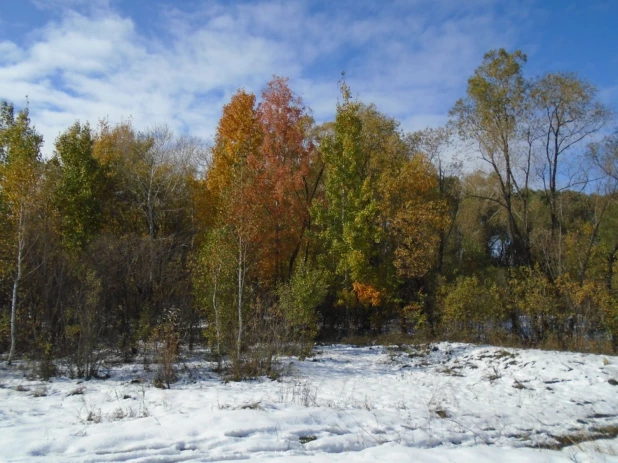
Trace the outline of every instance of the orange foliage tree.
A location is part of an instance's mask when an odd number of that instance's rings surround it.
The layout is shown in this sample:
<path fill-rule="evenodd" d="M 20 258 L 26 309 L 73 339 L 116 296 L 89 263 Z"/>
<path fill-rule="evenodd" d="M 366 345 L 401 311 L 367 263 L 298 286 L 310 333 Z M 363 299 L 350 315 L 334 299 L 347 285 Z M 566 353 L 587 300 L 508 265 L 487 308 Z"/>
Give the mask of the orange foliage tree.
<path fill-rule="evenodd" d="M 247 281 L 255 256 L 254 238 L 257 234 L 254 217 L 255 206 L 249 193 L 255 176 L 248 165 L 248 158 L 256 154 L 262 142 L 262 133 L 258 120 L 254 95 L 241 89 L 232 98 L 229 104 L 225 105 L 218 127 L 212 154 L 212 165 L 206 180 L 206 186 L 213 205 L 213 226 L 212 235 L 218 237 L 212 249 L 223 248 L 230 250 L 228 255 L 235 256 L 234 262 L 226 262 L 230 267 L 228 274 L 234 275 L 234 298 L 220 310 L 234 313 L 235 346 L 234 344 L 236 375 L 239 370 L 246 318 L 248 307 L 247 294 Z M 213 296 L 213 305 L 217 306 L 215 289 Z M 217 309 L 215 324 L 219 325 L 219 314 Z"/>

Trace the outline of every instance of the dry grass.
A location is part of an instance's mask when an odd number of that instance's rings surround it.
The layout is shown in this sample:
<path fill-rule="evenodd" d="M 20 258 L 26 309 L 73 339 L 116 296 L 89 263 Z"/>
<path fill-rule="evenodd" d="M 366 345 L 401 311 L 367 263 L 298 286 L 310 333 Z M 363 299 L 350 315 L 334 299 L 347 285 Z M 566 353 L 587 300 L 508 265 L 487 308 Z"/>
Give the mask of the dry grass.
<path fill-rule="evenodd" d="M 580 431 L 570 434 L 557 436 L 552 434 L 551 438 L 556 442 L 545 444 L 538 444 L 534 446 L 537 448 L 556 450 L 560 450 L 566 447 L 578 445 L 583 443 L 607 439 L 613 439 L 618 437 L 618 426 L 612 425 L 607 426 L 593 427 L 588 431 Z"/>

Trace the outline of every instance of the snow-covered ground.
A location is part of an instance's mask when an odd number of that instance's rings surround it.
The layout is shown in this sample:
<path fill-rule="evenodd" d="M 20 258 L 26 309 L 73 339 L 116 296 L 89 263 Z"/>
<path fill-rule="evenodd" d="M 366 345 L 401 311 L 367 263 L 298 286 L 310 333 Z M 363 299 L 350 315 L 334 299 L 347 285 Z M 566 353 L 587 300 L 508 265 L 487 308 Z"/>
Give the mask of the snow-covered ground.
<path fill-rule="evenodd" d="M 12 462 L 198 462 L 244 460 L 271 462 L 527 462 L 618 462 L 618 357 L 441 343 L 434 345 L 403 348 L 332 346 L 315 348 L 315 356 L 304 361 L 289 358 L 285 363 L 286 373 L 278 380 L 224 382 L 211 371 L 211 365 L 197 357 L 179 364 L 180 381 L 167 390 L 152 387 L 151 373 L 139 364 L 109 366 L 110 379 L 82 382 L 58 377 L 48 382 L 27 379 L 19 369 L 0 367 L 0 460 Z"/>

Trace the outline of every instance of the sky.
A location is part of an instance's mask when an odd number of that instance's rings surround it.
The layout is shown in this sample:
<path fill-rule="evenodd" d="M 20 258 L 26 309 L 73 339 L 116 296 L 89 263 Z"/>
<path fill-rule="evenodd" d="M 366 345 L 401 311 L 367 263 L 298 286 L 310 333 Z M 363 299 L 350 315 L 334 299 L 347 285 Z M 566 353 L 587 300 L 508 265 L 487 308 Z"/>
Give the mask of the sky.
<path fill-rule="evenodd" d="M 531 78 L 548 72 L 571 71 L 597 86 L 599 99 L 618 113 L 618 0 L 397 0 L 279 1 L 167 0 L 0 0 L 0 99 L 7 99 L 21 109 L 29 100 L 32 121 L 45 138 L 44 154 L 51 155 L 55 138 L 76 120 L 93 124 L 105 117 L 112 123 L 130 118 L 140 131 L 163 123 L 180 133 L 212 139 L 223 106 L 240 86 L 258 95 L 273 75 L 289 77 L 291 88 L 303 98 L 318 123 L 333 119 L 342 70 L 353 93 L 364 103 L 375 103 L 380 111 L 399 120 L 404 131 L 443 125 L 454 102 L 465 94 L 467 81 L 488 50 L 496 48 L 521 49 L 529 57 L 524 73 Z"/>

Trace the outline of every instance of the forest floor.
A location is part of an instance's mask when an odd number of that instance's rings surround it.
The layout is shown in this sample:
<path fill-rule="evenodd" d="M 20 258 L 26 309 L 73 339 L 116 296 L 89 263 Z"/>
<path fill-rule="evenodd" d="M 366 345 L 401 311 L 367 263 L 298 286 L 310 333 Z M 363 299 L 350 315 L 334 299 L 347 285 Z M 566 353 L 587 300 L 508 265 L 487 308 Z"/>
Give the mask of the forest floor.
<path fill-rule="evenodd" d="M 154 365 L 114 363 L 102 369 L 110 378 L 82 381 L 60 377 L 47 381 L 29 379 L 26 365 L 0 366 L 0 462 L 200 462 L 245 460 L 271 462 L 497 462 L 618 462 L 618 357 L 551 351 L 508 349 L 447 342 L 420 346 L 358 347 L 339 345 L 315 347 L 313 356 L 303 361 L 293 358 L 284 359 L 284 372 L 278 380 L 264 379 L 228 383 L 215 374 L 203 352 L 187 356 L 177 365 L 179 380 L 168 390 L 153 387 Z"/>

